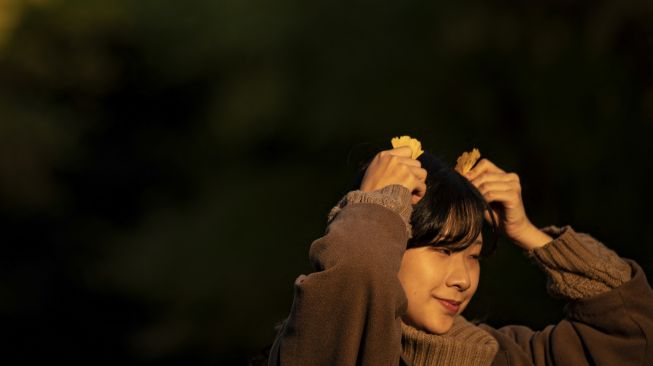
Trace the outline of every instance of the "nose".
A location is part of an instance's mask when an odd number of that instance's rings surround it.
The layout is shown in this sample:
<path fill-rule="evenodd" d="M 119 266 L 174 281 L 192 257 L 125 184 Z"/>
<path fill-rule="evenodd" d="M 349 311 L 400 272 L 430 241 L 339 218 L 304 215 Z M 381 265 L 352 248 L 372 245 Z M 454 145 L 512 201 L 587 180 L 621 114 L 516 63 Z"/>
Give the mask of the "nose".
<path fill-rule="evenodd" d="M 464 259 L 464 255 L 459 255 L 463 253 L 456 253 L 451 257 L 454 257 L 450 262 L 449 270 L 446 282 L 447 286 L 456 288 L 457 290 L 462 292 L 466 290 L 470 287 L 471 283 L 470 273 L 467 262 Z"/>

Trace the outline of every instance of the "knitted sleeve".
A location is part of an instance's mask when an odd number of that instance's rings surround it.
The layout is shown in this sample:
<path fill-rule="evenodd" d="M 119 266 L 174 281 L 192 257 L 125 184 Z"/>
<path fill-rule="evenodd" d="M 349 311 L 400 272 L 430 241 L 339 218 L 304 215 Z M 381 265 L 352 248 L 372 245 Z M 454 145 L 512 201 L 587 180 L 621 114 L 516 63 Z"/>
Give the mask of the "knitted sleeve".
<path fill-rule="evenodd" d="M 310 365 L 314 366 L 351 365 L 398 365 L 401 354 L 401 336 L 400 315 L 405 311 L 407 301 L 397 275 L 408 238 L 407 220 L 412 209 L 409 190 L 401 186 L 390 186 L 374 192 L 351 191 L 331 212 L 325 234 L 312 243 L 308 254 L 315 271 L 307 275 L 300 275 L 295 282 L 293 303 L 288 317 L 281 327 L 270 353 L 269 365 L 297 366 Z"/>
<path fill-rule="evenodd" d="M 550 226 L 542 230 L 556 239 L 543 247 L 527 252 L 528 256 L 534 259 L 537 263 L 548 275 L 548 289 L 550 294 L 555 297 L 576 300 L 593 296 L 606 292 L 623 284 L 631 279 L 631 267 L 614 252 L 589 235 L 575 232 L 572 228 L 568 226 L 561 228 Z"/>
<path fill-rule="evenodd" d="M 359 190 L 355 190 L 348 193 L 339 201 L 337 205 L 332 208 L 328 215 L 327 222 L 330 223 L 334 218 L 345 206 L 357 203 L 372 203 L 381 205 L 399 214 L 406 226 L 406 231 L 410 238 L 411 233 L 410 218 L 412 213 L 411 198 L 411 194 L 406 187 L 399 185 L 390 185 L 375 191 L 369 192 L 364 192 Z"/>

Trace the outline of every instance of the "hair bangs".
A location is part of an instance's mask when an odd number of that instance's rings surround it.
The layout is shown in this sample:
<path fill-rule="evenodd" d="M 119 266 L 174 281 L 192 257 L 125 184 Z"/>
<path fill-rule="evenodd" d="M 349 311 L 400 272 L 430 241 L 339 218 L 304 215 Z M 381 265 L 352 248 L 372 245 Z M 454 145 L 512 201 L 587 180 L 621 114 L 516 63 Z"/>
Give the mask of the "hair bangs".
<path fill-rule="evenodd" d="M 443 225 L 432 241 L 430 245 L 441 246 L 447 246 L 454 250 L 461 250 L 472 244 L 478 238 L 482 231 L 484 219 L 483 214 L 483 208 L 478 206 L 478 202 L 471 200 L 462 200 L 454 203 L 450 209 Z"/>
<path fill-rule="evenodd" d="M 415 207 L 411 219 L 413 231 L 413 236 L 408 243 L 408 247 L 430 246 L 446 246 L 455 251 L 463 250 L 473 244 L 486 228 L 487 230 L 484 214 L 487 210 L 491 210 L 478 190 L 465 178 L 451 169 L 441 169 L 427 177 L 427 190 L 425 195 Z M 491 235 L 484 235 L 483 253 L 490 253 L 496 245 L 496 225 L 493 221 L 490 228 Z"/>
<path fill-rule="evenodd" d="M 455 251 L 463 250 L 473 244 L 480 234 L 483 239 L 482 256 L 489 256 L 495 249 L 498 242 L 498 226 L 493 214 L 489 215 L 492 221 L 488 223 L 484 217 L 485 213 L 493 211 L 491 207 L 472 183 L 451 168 L 442 160 L 429 152 L 425 151 L 418 159 L 428 174 L 426 181 L 427 188 L 424 196 L 417 204 L 413 205 L 413 212 L 410 220 L 412 235 L 407 244 L 407 248 L 425 246 L 446 246 Z M 354 180 L 352 189 L 359 189 L 370 160 L 362 166 Z"/>

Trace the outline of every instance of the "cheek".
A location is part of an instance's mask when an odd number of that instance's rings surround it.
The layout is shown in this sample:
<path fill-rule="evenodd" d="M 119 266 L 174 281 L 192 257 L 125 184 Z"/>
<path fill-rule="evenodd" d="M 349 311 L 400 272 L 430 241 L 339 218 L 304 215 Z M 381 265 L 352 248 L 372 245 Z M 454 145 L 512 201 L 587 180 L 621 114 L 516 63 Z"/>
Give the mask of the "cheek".
<path fill-rule="evenodd" d="M 409 295 L 414 291 L 412 290 L 414 279 L 414 271 L 408 250 L 404 255 L 400 267 L 398 274 L 398 278 L 407 295 Z"/>
<path fill-rule="evenodd" d="M 438 268 L 443 268 L 444 264 L 437 261 L 437 258 L 423 248 L 414 248 L 406 251 L 404 255 L 398 275 L 400 281 L 407 295 L 412 296 L 429 296 L 432 289 L 438 287 L 441 281 L 442 275 L 438 273 Z"/>
<path fill-rule="evenodd" d="M 418 259 L 414 253 L 415 249 L 411 249 L 406 251 L 402 259 L 400 269 L 398 273 L 398 277 L 405 292 L 407 296 L 411 296 L 417 290 L 419 282 L 419 273 L 417 263 L 417 259 Z"/>

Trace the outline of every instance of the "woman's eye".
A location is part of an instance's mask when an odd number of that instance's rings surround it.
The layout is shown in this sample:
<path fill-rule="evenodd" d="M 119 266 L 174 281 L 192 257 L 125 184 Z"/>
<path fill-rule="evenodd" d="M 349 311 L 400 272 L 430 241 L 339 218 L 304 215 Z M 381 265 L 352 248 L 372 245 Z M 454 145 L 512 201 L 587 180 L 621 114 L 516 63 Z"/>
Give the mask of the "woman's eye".
<path fill-rule="evenodd" d="M 452 254 L 452 251 L 450 249 L 444 248 L 435 247 L 434 250 L 437 252 L 448 256 Z"/>
<path fill-rule="evenodd" d="M 481 255 L 471 255 L 470 257 L 474 260 L 479 261 L 481 260 Z"/>

